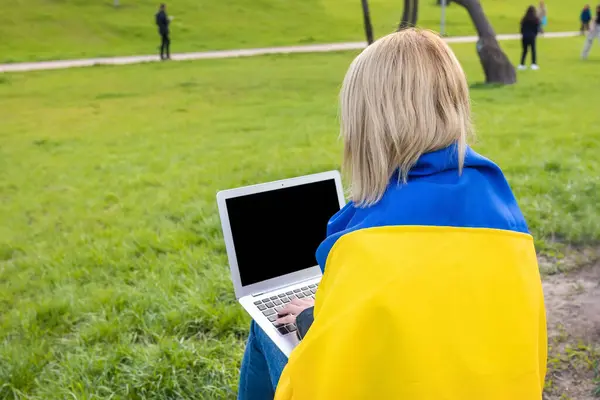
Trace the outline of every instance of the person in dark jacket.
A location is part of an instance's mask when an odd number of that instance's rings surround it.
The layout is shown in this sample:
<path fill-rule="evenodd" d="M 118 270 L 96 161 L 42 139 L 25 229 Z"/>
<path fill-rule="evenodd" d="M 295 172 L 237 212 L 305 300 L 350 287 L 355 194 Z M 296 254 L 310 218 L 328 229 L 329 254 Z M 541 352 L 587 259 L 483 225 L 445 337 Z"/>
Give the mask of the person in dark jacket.
<path fill-rule="evenodd" d="M 526 69 L 525 62 L 529 47 L 531 48 L 532 58 L 531 70 L 538 70 L 539 66 L 537 65 L 536 42 L 537 36 L 540 31 L 540 21 L 538 17 L 534 6 L 529 6 L 524 17 L 521 21 L 522 49 L 522 53 L 521 62 L 519 66 L 520 71 Z"/>
<path fill-rule="evenodd" d="M 590 26 L 590 22 L 592 18 L 590 7 L 589 5 L 585 5 L 584 9 L 582 11 L 580 18 L 581 24 L 581 28 L 580 30 L 582 35 L 589 31 Z"/>
<path fill-rule="evenodd" d="M 160 54 L 161 60 L 165 60 L 170 59 L 170 44 L 169 29 L 170 19 L 166 13 L 166 4 L 161 4 L 158 12 L 155 16 L 156 23 L 161 39 Z"/>

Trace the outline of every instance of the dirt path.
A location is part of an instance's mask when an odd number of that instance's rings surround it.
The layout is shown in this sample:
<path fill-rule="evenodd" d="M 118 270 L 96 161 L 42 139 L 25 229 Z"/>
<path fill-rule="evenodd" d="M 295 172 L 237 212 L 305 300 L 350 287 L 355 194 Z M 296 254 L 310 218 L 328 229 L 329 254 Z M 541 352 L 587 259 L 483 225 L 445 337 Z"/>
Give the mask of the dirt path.
<path fill-rule="evenodd" d="M 592 265 L 588 265 L 574 272 L 551 275 L 544 279 L 544 287 L 548 324 L 549 346 L 549 359 L 545 400 L 597 400 L 600 395 L 600 326 L 600 262 L 595 261 Z"/>
<path fill-rule="evenodd" d="M 176 61 L 244 57 L 272 54 L 311 53 L 356 50 L 365 49 L 366 42 L 348 42 L 346 43 L 335 43 L 308 45 L 263 48 L 228 50 L 175 54 L 171 58 Z M 143 55 L 141 56 L 132 56 L 97 58 L 72 60 L 62 60 L 22 63 L 0 64 L 0 72 L 20 72 L 95 66 L 96 65 L 115 65 L 134 64 L 160 61 L 158 55 Z M 447 43 L 473 43 L 477 41 L 477 36 L 446 37 Z M 546 38 L 560 38 L 577 36 L 580 32 L 552 32 L 542 35 Z M 520 34 L 502 34 L 497 36 L 497 40 L 516 40 L 521 38 Z"/>

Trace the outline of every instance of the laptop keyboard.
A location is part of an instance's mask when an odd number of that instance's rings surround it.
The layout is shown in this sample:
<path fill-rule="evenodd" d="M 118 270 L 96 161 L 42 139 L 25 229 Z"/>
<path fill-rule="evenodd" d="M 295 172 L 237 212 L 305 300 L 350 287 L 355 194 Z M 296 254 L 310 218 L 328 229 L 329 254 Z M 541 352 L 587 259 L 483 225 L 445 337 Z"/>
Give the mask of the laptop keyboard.
<path fill-rule="evenodd" d="M 267 298 L 255 301 L 254 304 L 268 319 L 277 329 L 282 336 L 290 333 L 296 332 L 297 328 L 295 324 L 280 325 L 276 323 L 278 316 L 278 312 L 282 309 L 295 298 L 309 298 L 314 299 L 318 284 L 312 284 L 293 290 L 283 291 L 279 294 L 273 295 Z"/>

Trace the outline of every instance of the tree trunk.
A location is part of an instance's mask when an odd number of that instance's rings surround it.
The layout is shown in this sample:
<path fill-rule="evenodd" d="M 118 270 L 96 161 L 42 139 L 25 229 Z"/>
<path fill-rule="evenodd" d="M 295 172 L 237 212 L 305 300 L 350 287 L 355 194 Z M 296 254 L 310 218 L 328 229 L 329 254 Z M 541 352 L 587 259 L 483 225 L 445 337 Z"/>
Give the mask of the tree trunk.
<path fill-rule="evenodd" d="M 515 68 L 500 47 L 493 28 L 484 13 L 479 0 L 452 0 L 456 3 L 466 8 L 470 15 L 476 30 L 479 37 L 477 44 L 477 53 L 485 74 L 485 83 L 499 83 L 507 85 L 514 84 L 517 80 L 517 76 Z"/>
<path fill-rule="evenodd" d="M 479 0 L 452 0 L 456 3 L 466 8 L 478 33 L 479 39 L 476 46 L 477 50 L 486 78 L 486 83 L 512 84 L 516 83 L 516 72 L 514 67 L 506 55 L 502 50 L 498 42 L 493 28 L 489 22 L 484 12 Z"/>
<path fill-rule="evenodd" d="M 495 37 L 480 37 L 476 45 L 478 53 L 485 75 L 486 83 L 512 84 L 516 83 L 516 72 L 514 67 L 506 55 L 502 50 L 498 42 Z"/>
<path fill-rule="evenodd" d="M 402 30 L 407 28 L 416 26 L 418 15 L 418 0 L 404 0 L 404 8 L 402 18 L 398 28 L 398 31 Z"/>
<path fill-rule="evenodd" d="M 363 13 L 364 21 L 364 25 L 367 42 L 370 46 L 374 41 L 374 36 L 371 22 L 369 8 L 368 4 L 368 0 L 361 0 L 362 4 Z"/>

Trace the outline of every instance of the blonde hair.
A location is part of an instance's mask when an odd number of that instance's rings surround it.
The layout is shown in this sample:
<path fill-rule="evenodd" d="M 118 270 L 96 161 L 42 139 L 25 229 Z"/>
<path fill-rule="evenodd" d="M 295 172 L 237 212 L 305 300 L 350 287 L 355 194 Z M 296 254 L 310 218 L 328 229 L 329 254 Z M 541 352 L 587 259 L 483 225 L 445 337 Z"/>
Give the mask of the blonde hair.
<path fill-rule="evenodd" d="M 465 75 L 459 62 L 450 48 L 437 34 L 427 30 L 407 29 L 382 38 L 364 50 L 352 63 L 345 77 L 340 95 L 341 135 L 344 141 L 344 172 L 349 176 L 351 199 L 361 207 L 376 204 L 382 197 L 394 172 L 399 169 L 399 181 L 407 182 L 409 172 L 422 154 L 444 148 L 456 144 L 458 155 L 458 171 L 462 172 L 467 140 L 471 130 L 469 93 Z"/>

